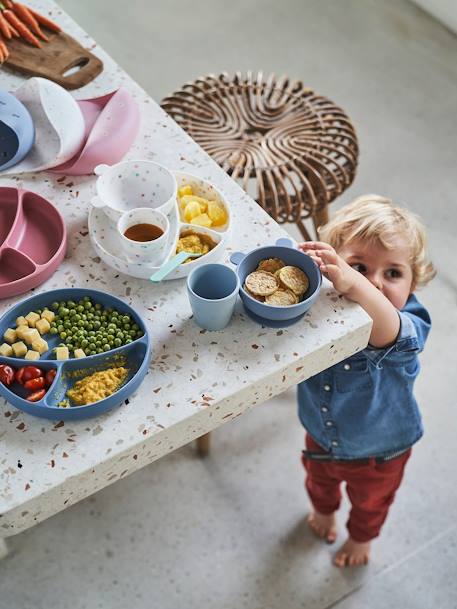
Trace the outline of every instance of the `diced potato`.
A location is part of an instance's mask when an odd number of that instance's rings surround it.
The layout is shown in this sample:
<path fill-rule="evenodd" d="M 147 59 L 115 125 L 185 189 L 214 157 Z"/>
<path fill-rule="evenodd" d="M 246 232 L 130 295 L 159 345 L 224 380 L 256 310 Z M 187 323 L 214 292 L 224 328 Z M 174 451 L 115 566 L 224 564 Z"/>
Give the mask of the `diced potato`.
<path fill-rule="evenodd" d="M 79 348 L 74 350 L 74 356 L 77 358 L 81 358 L 86 357 L 86 355 L 83 349 Z"/>
<path fill-rule="evenodd" d="M 186 185 L 181 187 L 178 189 L 178 197 L 180 198 L 186 195 L 192 195 L 193 193 L 192 188 L 190 185 Z"/>
<path fill-rule="evenodd" d="M 48 320 L 46 319 L 41 319 L 36 322 L 35 327 L 41 335 L 46 334 L 50 329 L 50 324 Z"/>
<path fill-rule="evenodd" d="M 28 350 L 25 356 L 25 359 L 30 360 L 39 360 L 40 358 L 40 353 L 37 351 L 32 350 Z"/>
<path fill-rule="evenodd" d="M 38 338 L 33 341 L 31 346 L 34 351 L 39 351 L 40 355 L 46 352 L 49 348 L 47 343 L 44 339 L 40 338 Z"/>
<path fill-rule="evenodd" d="M 54 319 L 55 317 L 55 313 L 46 309 L 42 312 L 41 317 L 42 319 L 46 319 L 50 324 Z"/>
<path fill-rule="evenodd" d="M 204 199 L 204 198 L 193 195 L 186 195 L 181 198 L 181 202 L 184 207 L 189 203 L 193 201 L 199 202 L 202 212 L 205 212 L 207 208 L 208 200 Z"/>
<path fill-rule="evenodd" d="M 27 321 L 29 326 L 33 328 L 35 327 L 36 323 L 40 318 L 40 317 L 41 316 L 34 312 L 27 313 L 29 314 L 24 317 Z"/>
<path fill-rule="evenodd" d="M 3 336 L 4 340 L 9 343 L 12 344 L 17 341 L 17 337 L 16 330 L 9 328 L 5 331 L 5 332 Z"/>
<path fill-rule="evenodd" d="M 18 342 L 17 342 L 12 345 L 12 349 L 15 357 L 21 358 L 24 357 L 27 352 L 27 348 L 24 342 L 20 341 Z"/>
<path fill-rule="evenodd" d="M 200 215 L 203 211 L 200 205 L 197 201 L 191 201 L 185 206 L 184 213 L 184 217 L 187 222 L 191 222 L 192 219 Z"/>
<path fill-rule="evenodd" d="M 227 215 L 226 211 L 223 206 L 219 203 L 215 201 L 208 201 L 208 208 L 207 213 L 212 222 L 214 226 L 220 226 L 224 225 L 227 221 Z"/>
<path fill-rule="evenodd" d="M 21 325 L 16 328 L 16 334 L 18 339 L 23 340 L 25 339 L 25 336 L 26 334 L 30 329 L 28 325 Z"/>
<path fill-rule="evenodd" d="M 21 316 L 19 316 L 16 320 L 16 325 L 17 327 L 22 326 L 28 326 L 28 323 L 25 317 Z"/>
<path fill-rule="evenodd" d="M 58 347 L 55 349 L 56 357 L 57 360 L 64 360 L 69 358 L 69 352 L 68 347 L 64 346 L 62 347 Z"/>
<path fill-rule="evenodd" d="M 40 333 L 34 328 L 28 328 L 27 330 L 23 332 L 21 337 L 24 342 L 28 345 L 32 345 L 33 341 L 40 338 Z"/>
<path fill-rule="evenodd" d="M 8 357 L 12 357 L 13 355 L 13 351 L 12 346 L 6 343 L 3 343 L 0 347 L 0 355 L 3 356 Z"/>
<path fill-rule="evenodd" d="M 192 219 L 190 223 L 194 225 L 206 227 L 208 228 L 211 227 L 212 223 L 211 219 L 209 217 L 206 213 L 204 213 Z"/>

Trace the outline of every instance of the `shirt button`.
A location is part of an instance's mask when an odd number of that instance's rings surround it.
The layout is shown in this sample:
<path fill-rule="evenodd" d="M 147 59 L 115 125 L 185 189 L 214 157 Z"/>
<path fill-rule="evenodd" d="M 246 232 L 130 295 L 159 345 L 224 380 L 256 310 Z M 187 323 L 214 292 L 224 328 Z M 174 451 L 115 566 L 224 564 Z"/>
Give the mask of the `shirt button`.
<path fill-rule="evenodd" d="M 327 410 L 329 410 L 327 406 L 321 406 L 321 411 L 325 413 L 329 411 Z"/>
<path fill-rule="evenodd" d="M 345 365 L 344 363 L 344 368 L 345 370 L 349 370 L 351 369 L 351 365 L 347 363 Z"/>
<path fill-rule="evenodd" d="M 330 385 L 326 384 L 325 386 L 324 384 L 324 390 L 328 392 L 328 391 L 332 390 L 331 389 Z"/>
<path fill-rule="evenodd" d="M 331 427 L 333 425 L 332 421 L 326 421 L 326 423 L 325 423 L 327 427 Z"/>
<path fill-rule="evenodd" d="M 331 442 L 332 446 L 337 447 L 338 445 L 338 441 L 334 440 Z"/>

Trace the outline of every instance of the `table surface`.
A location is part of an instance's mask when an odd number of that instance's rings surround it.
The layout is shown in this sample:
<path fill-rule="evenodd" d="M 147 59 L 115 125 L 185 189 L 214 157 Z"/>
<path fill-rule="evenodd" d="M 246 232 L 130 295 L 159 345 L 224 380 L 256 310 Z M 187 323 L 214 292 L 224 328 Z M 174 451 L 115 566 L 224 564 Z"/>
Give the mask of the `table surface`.
<path fill-rule="evenodd" d="M 91 248 L 86 221 L 90 199 L 95 193 L 95 176 L 64 178 L 45 173 L 0 178 L 0 185 L 11 185 L 36 191 L 53 202 L 65 218 L 70 235 L 66 258 L 54 275 L 34 292 L 85 286 L 106 291 L 122 298 L 136 309 L 148 325 L 152 337 L 154 356 L 149 372 L 137 393 L 119 408 L 97 418 L 65 423 L 32 417 L 16 410 L 0 398 L 0 537 L 8 537 L 33 525 L 239 415 L 254 405 L 262 402 L 367 346 L 372 321 L 359 306 L 339 298 L 326 280 L 317 302 L 301 321 L 286 330 L 267 329 L 253 322 L 244 314 L 240 302 L 230 326 L 222 332 L 204 332 L 193 323 L 183 280 L 165 282 L 155 285 L 120 274 L 103 264 Z M 233 249 L 248 251 L 258 246 L 270 244 L 286 234 L 169 116 L 76 24 L 53 1 L 32 2 L 34 7 L 55 19 L 69 33 L 103 60 L 105 71 L 93 81 L 72 94 L 79 99 L 102 95 L 123 85 L 130 91 L 141 109 L 141 130 L 126 159 L 153 159 L 171 168 L 190 172 L 209 180 L 222 190 L 232 205 L 234 222 L 226 260 Z M 0 73 L 0 86 L 13 91 L 25 79 L 5 70 Z M 0 302 L 0 315 L 21 298 L 26 295 Z"/>

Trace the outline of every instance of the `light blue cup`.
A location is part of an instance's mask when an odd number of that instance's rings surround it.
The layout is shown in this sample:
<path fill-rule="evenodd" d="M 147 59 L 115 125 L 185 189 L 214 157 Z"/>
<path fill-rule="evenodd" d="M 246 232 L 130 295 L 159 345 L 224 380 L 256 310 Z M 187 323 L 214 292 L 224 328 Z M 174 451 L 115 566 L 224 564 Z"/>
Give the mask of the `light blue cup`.
<path fill-rule="evenodd" d="M 212 330 L 221 330 L 227 326 L 232 316 L 240 287 L 240 283 L 236 272 L 223 264 L 212 263 L 214 264 L 205 264 L 195 268 L 189 275 L 187 279 L 187 291 L 195 322 L 203 329 Z"/>

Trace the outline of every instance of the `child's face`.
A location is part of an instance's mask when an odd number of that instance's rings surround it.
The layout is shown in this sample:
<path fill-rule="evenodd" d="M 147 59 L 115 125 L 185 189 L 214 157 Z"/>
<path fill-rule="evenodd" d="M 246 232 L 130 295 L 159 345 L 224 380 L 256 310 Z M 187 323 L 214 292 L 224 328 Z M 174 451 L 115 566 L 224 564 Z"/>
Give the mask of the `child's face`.
<path fill-rule="evenodd" d="M 392 242 L 392 249 L 387 249 L 380 243 L 372 242 L 368 243 L 360 240 L 355 240 L 343 246 L 338 253 L 347 263 L 365 276 L 374 286 L 378 288 L 397 309 L 402 309 L 414 288 L 413 283 L 412 271 L 409 260 L 410 249 L 402 239 L 398 238 Z"/>

